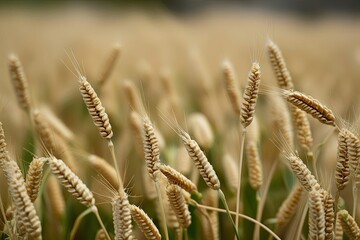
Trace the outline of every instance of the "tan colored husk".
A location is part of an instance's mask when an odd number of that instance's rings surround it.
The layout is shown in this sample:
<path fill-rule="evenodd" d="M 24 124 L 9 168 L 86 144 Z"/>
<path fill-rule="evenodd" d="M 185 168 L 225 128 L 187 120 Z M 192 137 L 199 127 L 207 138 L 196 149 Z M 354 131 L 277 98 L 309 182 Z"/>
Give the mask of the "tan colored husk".
<path fill-rule="evenodd" d="M 123 88 L 127 98 L 128 103 L 133 110 L 138 113 L 142 113 L 144 108 L 143 107 L 142 101 L 140 97 L 140 95 L 136 87 L 133 82 L 129 80 L 125 80 L 122 85 Z"/>
<path fill-rule="evenodd" d="M 325 215 L 323 201 L 322 197 L 319 191 L 315 190 L 313 190 L 309 192 L 309 239 L 315 240 L 324 240 L 325 238 Z"/>
<path fill-rule="evenodd" d="M 289 90 L 294 88 L 292 81 L 291 76 L 286 66 L 286 63 L 282 55 L 280 48 L 270 39 L 269 38 L 267 45 L 269 57 L 273 69 L 277 80 L 277 82 L 280 88 Z"/>
<path fill-rule="evenodd" d="M 114 189 L 118 189 L 119 188 L 119 184 L 118 182 L 115 168 L 109 164 L 106 160 L 103 159 L 98 156 L 94 155 L 89 155 L 87 159 L 95 171 L 101 175 L 105 180 L 111 184 Z"/>
<path fill-rule="evenodd" d="M 309 121 L 305 112 L 293 105 L 290 106 L 291 111 L 293 124 L 296 130 L 297 142 L 300 147 L 307 152 L 311 151 L 311 149 L 313 146 L 313 139 Z"/>
<path fill-rule="evenodd" d="M 246 128 L 252 121 L 254 116 L 257 99 L 259 90 L 260 78 L 260 67 L 258 63 L 254 62 L 251 68 L 248 78 L 248 82 L 246 87 L 244 91 L 243 98 L 241 106 L 240 115 L 240 121 L 243 127 Z"/>
<path fill-rule="evenodd" d="M 288 196 L 284 201 L 278 211 L 276 215 L 277 225 L 279 229 L 283 228 L 291 219 L 295 213 L 298 207 L 298 205 L 301 199 L 302 194 L 304 189 L 302 185 L 298 184 L 296 184 L 291 192 Z"/>
<path fill-rule="evenodd" d="M 313 117 L 318 120 L 322 123 L 333 126 L 335 126 L 335 116 L 331 110 L 312 97 L 304 94 L 300 92 L 291 90 L 284 90 L 284 96 L 288 102 L 289 102 L 295 106 L 309 114 Z"/>
<path fill-rule="evenodd" d="M 30 164 L 28 172 L 26 178 L 26 189 L 32 203 L 33 202 L 34 202 L 38 196 L 39 188 L 42 178 L 43 171 L 43 167 L 45 162 L 45 158 L 34 158 Z"/>
<path fill-rule="evenodd" d="M 92 86 L 91 85 L 86 79 L 84 76 L 80 75 L 79 78 L 80 92 L 83 98 L 83 100 L 87 108 L 89 113 L 92 118 L 95 125 L 98 129 L 100 133 L 101 137 L 105 138 L 106 139 L 111 139 L 113 135 L 112 128 L 107 114 L 104 107 L 103 107 L 101 102 Z"/>
<path fill-rule="evenodd" d="M 21 63 L 17 56 L 13 54 L 12 53 L 9 57 L 9 69 L 10 75 L 20 107 L 26 112 L 30 112 L 31 106 L 32 105 L 29 91 L 28 82 Z"/>
<path fill-rule="evenodd" d="M 205 115 L 201 113 L 193 113 L 188 117 L 188 121 L 187 121 L 189 129 L 190 132 L 199 145 L 203 148 L 208 149 L 211 147 L 214 141 L 214 136 L 213 131 L 209 122 Z"/>
<path fill-rule="evenodd" d="M 348 183 L 350 179 L 350 167 L 349 150 L 348 141 L 349 137 L 349 133 L 350 132 L 343 128 L 339 131 L 338 138 L 338 158 L 336 166 L 335 174 L 336 186 L 339 191 L 344 189 Z"/>
<path fill-rule="evenodd" d="M 65 202 L 62 191 L 56 178 L 54 175 L 50 175 L 47 179 L 47 182 L 46 191 L 49 202 L 50 207 L 52 212 L 57 220 L 62 220 L 65 209 Z"/>
<path fill-rule="evenodd" d="M 356 222 L 355 221 L 346 210 L 340 210 L 338 213 L 339 219 L 343 230 L 350 240 L 356 240 L 360 239 L 360 229 Z"/>
<path fill-rule="evenodd" d="M 182 228 L 187 228 L 190 226 L 191 222 L 191 216 L 186 203 L 180 187 L 177 186 L 172 184 L 169 184 L 166 189 L 168 198 L 170 205 L 175 213 L 176 216 L 179 223 Z"/>
<path fill-rule="evenodd" d="M 83 204 L 88 207 L 95 206 L 95 199 L 92 193 L 88 188 L 74 172 L 72 172 L 70 168 L 61 160 L 54 157 L 49 157 L 48 160 L 49 165 L 53 174 L 57 177 L 60 182 L 68 191 L 70 193 L 74 196 Z"/>
<path fill-rule="evenodd" d="M 360 141 L 357 135 L 348 129 L 344 129 L 345 132 L 346 130 L 346 143 L 348 151 L 347 152 L 351 168 L 352 173 L 355 174 L 359 165 L 360 161 Z"/>
<path fill-rule="evenodd" d="M 240 92 L 239 87 L 237 83 L 238 81 L 235 75 L 235 72 L 232 65 L 229 61 L 224 61 L 222 67 L 223 77 L 225 81 L 226 91 L 227 89 L 227 94 L 230 100 L 231 105 L 234 112 L 237 116 L 240 116 L 241 102 Z"/>
<path fill-rule="evenodd" d="M 112 202 L 113 218 L 115 237 L 116 240 L 129 240 L 133 239 L 132 231 L 131 218 L 130 204 L 129 203 L 127 194 L 124 192 L 120 192 L 115 195 Z"/>
<path fill-rule="evenodd" d="M 197 188 L 195 184 L 190 181 L 192 180 L 190 180 L 173 168 L 167 165 L 160 164 L 159 166 L 158 164 L 158 169 L 166 176 L 169 182 L 170 183 L 178 186 L 190 193 L 194 193 L 197 192 Z"/>
<path fill-rule="evenodd" d="M 144 149 L 145 159 L 148 171 L 148 172 L 153 179 L 155 178 L 154 173 L 157 169 L 157 165 L 160 163 L 160 155 L 159 142 L 154 129 L 150 120 L 146 115 L 143 120 L 143 139 Z"/>
<path fill-rule="evenodd" d="M 161 236 L 159 231 L 153 222 L 149 217 L 143 210 L 138 207 L 134 205 L 130 205 L 131 214 L 133 218 L 139 227 L 140 229 L 144 234 L 147 240 L 160 240 Z"/>
<path fill-rule="evenodd" d="M 334 228 L 335 213 L 334 212 L 334 200 L 331 194 L 325 190 L 324 189 L 320 189 L 319 193 L 320 192 L 323 202 L 325 217 L 325 239 L 328 240 L 332 240 L 334 236 L 333 230 Z"/>
<path fill-rule="evenodd" d="M 118 44 L 114 44 L 114 45 L 112 48 L 111 52 L 108 57 L 98 80 L 98 84 L 101 86 L 105 84 L 110 77 L 111 74 L 114 70 L 117 60 L 119 57 L 121 53 L 121 46 Z"/>

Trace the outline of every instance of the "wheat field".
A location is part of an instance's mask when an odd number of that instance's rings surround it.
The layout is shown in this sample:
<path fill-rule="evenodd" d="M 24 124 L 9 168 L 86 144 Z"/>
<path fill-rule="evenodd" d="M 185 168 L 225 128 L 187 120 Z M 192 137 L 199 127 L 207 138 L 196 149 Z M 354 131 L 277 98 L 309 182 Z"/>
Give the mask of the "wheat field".
<path fill-rule="evenodd" d="M 360 239 L 358 195 L 360 186 L 359 94 L 360 80 L 360 43 L 359 18 L 328 13 L 318 17 L 303 17 L 288 13 L 249 9 L 210 8 L 193 15 L 175 15 L 163 10 L 97 10 L 79 5 L 55 10 L 6 8 L 0 10 L 0 97 L 0 187 L 0 227 L 2 239 L 288 239 Z"/>

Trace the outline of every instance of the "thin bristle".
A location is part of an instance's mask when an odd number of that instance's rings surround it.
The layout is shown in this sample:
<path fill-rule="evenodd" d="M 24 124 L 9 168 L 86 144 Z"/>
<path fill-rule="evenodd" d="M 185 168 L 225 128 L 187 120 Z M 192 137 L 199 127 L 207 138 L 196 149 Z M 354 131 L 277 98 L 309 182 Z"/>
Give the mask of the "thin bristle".
<path fill-rule="evenodd" d="M 320 189 L 320 186 L 316 179 L 311 173 L 310 171 L 300 158 L 294 154 L 290 154 L 286 156 L 286 157 L 295 175 L 304 188 L 309 192 L 313 190 L 313 189 L 318 190 Z"/>
<path fill-rule="evenodd" d="M 89 162 L 94 169 L 96 171 L 107 181 L 111 184 L 114 189 L 118 189 L 119 188 L 119 184 L 118 182 L 115 168 L 108 163 L 107 161 L 95 155 L 89 155 L 88 158 Z"/>
<path fill-rule="evenodd" d="M 165 175 L 170 183 L 178 186 L 190 193 L 192 193 L 197 192 L 197 188 L 195 184 L 193 183 L 187 178 L 179 172 L 172 168 L 172 167 L 165 165 L 159 165 L 158 167 L 161 172 Z"/>
<path fill-rule="evenodd" d="M 166 189 L 168 198 L 170 203 L 170 205 L 175 213 L 178 221 L 181 227 L 186 228 L 190 227 L 191 221 L 191 216 L 184 198 L 181 188 L 175 185 L 169 184 Z"/>
<path fill-rule="evenodd" d="M 280 88 L 289 90 L 294 88 L 292 81 L 291 76 L 286 66 L 286 63 L 283 57 L 280 49 L 273 41 L 269 39 L 268 44 L 267 43 L 269 57 L 273 70 L 274 70 L 277 81 Z"/>
<path fill-rule="evenodd" d="M 278 211 L 277 216 L 276 214 L 277 225 L 279 229 L 283 228 L 291 219 L 295 213 L 298 208 L 298 205 L 300 202 L 303 191 L 304 188 L 299 184 L 297 184 L 282 204 Z"/>
<path fill-rule="evenodd" d="M 28 195 L 26 189 L 25 183 L 21 172 L 18 166 L 15 161 L 9 161 L 4 163 L 4 168 L 6 172 L 5 176 L 6 176 L 8 183 L 10 195 L 12 199 L 15 206 L 17 218 L 18 218 L 19 224 L 24 226 L 29 239 L 42 240 L 41 233 L 41 224 L 36 212 L 35 208 Z"/>
<path fill-rule="evenodd" d="M 246 128 L 252 121 L 254 116 L 256 103 L 257 101 L 259 89 L 260 79 L 260 67 L 258 63 L 254 62 L 251 68 L 248 78 L 248 82 L 244 92 L 243 99 L 241 106 L 240 117 L 240 121 L 244 128 Z"/>
<path fill-rule="evenodd" d="M 324 209 L 323 200 L 319 191 L 315 190 L 313 190 L 309 192 L 309 239 L 315 240 L 324 240 L 325 238 L 325 214 Z"/>
<path fill-rule="evenodd" d="M 297 141 L 301 148 L 308 152 L 310 151 L 313 145 L 313 139 L 309 121 L 305 112 L 293 105 L 290 106 L 292 116 L 293 124 L 296 130 L 297 140 Z"/>
<path fill-rule="evenodd" d="M 13 54 L 9 56 L 9 69 L 10 75 L 20 107 L 27 112 L 29 112 L 31 108 L 31 100 L 29 91 L 28 84 L 22 65 L 20 61 L 16 55 Z"/>
<path fill-rule="evenodd" d="M 348 142 L 349 136 L 349 130 L 348 132 L 345 128 L 341 129 L 338 135 L 338 159 L 336 165 L 335 178 L 336 182 L 336 186 L 338 190 L 343 190 L 346 186 L 348 183 L 350 179 L 350 171 L 349 150 Z"/>
<path fill-rule="evenodd" d="M 215 190 L 221 189 L 220 188 L 220 182 L 217 176 L 215 171 L 212 166 L 203 152 L 200 148 L 196 141 L 191 139 L 189 135 L 185 133 L 185 134 L 182 135 L 182 139 L 186 149 L 187 149 L 189 155 L 198 169 L 207 186 Z"/>
<path fill-rule="evenodd" d="M 26 178 L 26 189 L 32 203 L 33 202 L 34 202 L 38 196 L 39 188 L 41 182 L 43 171 L 43 167 L 45 162 L 45 158 L 34 158 L 30 164 L 28 172 Z"/>
<path fill-rule="evenodd" d="M 153 179 L 155 177 L 154 172 L 158 171 L 157 166 L 160 162 L 160 155 L 159 142 L 155 133 L 155 131 L 150 120 L 147 116 L 145 116 L 143 122 L 143 139 L 144 149 L 145 159 L 147 166 L 148 172 Z"/>
<path fill-rule="evenodd" d="M 132 231 L 131 218 L 131 213 L 130 206 L 127 195 L 125 192 L 119 192 L 114 198 L 112 202 L 113 218 L 115 237 L 116 240 L 129 240 L 133 239 Z"/>
<path fill-rule="evenodd" d="M 332 111 L 317 100 L 310 96 L 308 96 L 304 94 L 297 91 L 289 90 L 284 90 L 284 96 L 288 102 L 289 102 L 295 106 L 309 114 L 313 117 L 318 120 L 322 123 L 333 126 L 335 126 L 335 117 Z"/>
<path fill-rule="evenodd" d="M 91 85 L 86 79 L 83 75 L 79 77 L 80 91 L 89 113 L 92 118 L 95 125 L 98 129 L 100 133 L 101 137 L 105 138 L 106 139 L 111 139 L 113 135 L 112 128 L 107 114 L 104 107 L 103 107 L 101 102 L 92 86 Z"/>
<path fill-rule="evenodd" d="M 57 177 L 60 182 L 68 191 L 70 193 L 74 196 L 83 204 L 88 207 L 95 206 L 95 200 L 92 193 L 88 188 L 79 178 L 76 174 L 72 172 L 68 166 L 61 160 L 54 157 L 48 157 L 48 163 L 50 167 L 53 174 Z"/>
<path fill-rule="evenodd" d="M 159 231 L 153 222 L 149 217 L 143 210 L 138 207 L 134 205 L 130 205 L 131 214 L 133 218 L 139 227 L 140 229 L 144 234 L 147 240 L 160 240 L 161 236 Z"/>
<path fill-rule="evenodd" d="M 360 239 L 360 229 L 356 222 L 350 215 L 346 210 L 340 210 L 338 213 L 340 222 L 343 230 L 350 240 L 356 240 Z"/>
<path fill-rule="evenodd" d="M 231 105 L 235 114 L 240 117 L 241 101 L 240 92 L 235 75 L 235 72 L 230 62 L 225 60 L 222 66 L 223 77 L 225 81 L 225 84 L 228 96 L 230 100 Z"/>

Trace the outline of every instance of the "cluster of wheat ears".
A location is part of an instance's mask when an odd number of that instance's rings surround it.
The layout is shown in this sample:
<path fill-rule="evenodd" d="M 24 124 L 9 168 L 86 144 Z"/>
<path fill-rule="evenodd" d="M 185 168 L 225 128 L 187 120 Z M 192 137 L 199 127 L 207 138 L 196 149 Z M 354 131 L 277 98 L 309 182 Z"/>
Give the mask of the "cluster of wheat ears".
<path fill-rule="evenodd" d="M 135 142 L 144 155 L 146 170 L 143 175 L 146 194 L 156 205 L 156 213 L 153 221 L 143 209 L 130 203 L 128 187 L 124 183 L 125 166 L 117 160 L 115 146 L 121 146 L 113 143 L 113 132 L 109 117 L 98 95 L 113 70 L 121 49 L 117 46 L 113 49 L 102 75 L 93 87 L 84 75 L 75 57 L 69 57 L 73 67 L 73 72 L 78 80 L 80 92 L 89 114 L 102 137 L 108 145 L 111 162 L 80 149 L 87 164 L 95 168 L 101 177 L 102 184 L 111 194 L 112 216 L 113 226 L 104 223 L 92 191 L 81 177 L 80 163 L 75 161 L 70 146 L 76 147 L 74 134 L 48 109 L 35 106 L 22 65 L 16 55 L 9 56 L 9 72 L 20 107 L 26 113 L 41 146 L 43 156 L 35 156 L 26 170 L 20 168 L 16 160 L 8 152 L 3 127 L 0 123 L 0 165 L 5 177 L 11 201 L 1 202 L 1 229 L 4 238 L 17 239 L 42 239 L 44 224 L 39 214 L 45 203 L 60 227 L 67 207 L 60 185 L 87 208 L 77 217 L 66 235 L 75 240 L 81 223 L 88 214 L 94 213 L 100 226 L 95 239 L 131 239 L 135 238 L 158 239 L 165 238 L 188 239 L 195 236 L 189 233 L 195 214 L 197 225 L 200 219 L 203 230 L 197 237 L 203 239 L 241 238 L 248 229 L 243 227 L 243 221 L 254 223 L 253 238 L 258 239 L 265 235 L 277 239 L 285 235 L 290 239 L 300 239 L 306 232 L 309 239 L 343 239 L 343 233 L 350 239 L 360 239 L 360 229 L 355 220 L 358 191 L 360 187 L 360 142 L 357 133 L 350 123 L 336 117 L 332 111 L 316 99 L 296 90 L 279 47 L 271 39 L 267 43 L 267 53 L 278 83 L 278 88 L 265 88 L 264 94 L 268 96 L 273 108 L 273 131 L 277 133 L 274 141 L 281 153 L 280 160 L 274 161 L 264 182 L 259 140 L 259 127 L 255 116 L 257 99 L 260 91 L 261 69 L 258 61 L 252 64 L 242 96 L 239 85 L 230 61 L 224 61 L 222 68 L 224 83 L 234 114 L 239 117 L 236 125 L 239 132 L 239 162 L 234 161 L 228 154 L 222 161 L 222 177 L 226 182 L 225 194 L 216 171 L 206 154 L 214 141 L 211 125 L 204 114 L 195 114 L 188 120 L 191 134 L 172 116 L 179 116 L 179 99 L 168 79 L 164 77 L 163 82 L 168 94 L 167 100 L 173 110 L 171 114 L 160 112 L 161 117 L 179 137 L 188 156 L 183 154 L 176 167 L 165 164 L 160 155 L 165 142 L 159 130 L 153 125 L 135 85 L 127 80 L 123 85 L 131 108 L 130 122 L 136 136 L 141 136 L 142 144 L 134 137 Z M 319 169 L 316 163 L 319 150 L 326 141 L 314 147 L 308 115 L 331 127 L 338 136 L 338 150 L 337 163 L 333 173 L 335 182 L 320 182 Z M 292 187 L 292 191 L 283 202 L 272 222 L 265 221 L 262 217 L 271 181 L 281 159 L 298 180 Z M 247 159 L 249 185 L 257 191 L 257 215 L 252 217 L 244 214 L 242 202 L 242 173 L 243 159 Z M 341 197 L 341 192 L 351 181 L 354 201 L 351 215 L 346 209 L 346 204 Z M 202 96 L 210 102 L 211 91 L 204 85 Z M 230 205 L 225 196 L 232 196 L 228 189 L 234 189 L 235 202 Z M 291 221 L 296 224 L 291 236 L 285 234 Z M 227 214 L 228 221 L 219 221 L 221 214 Z M 40 195 L 46 195 L 49 201 L 42 201 Z M 222 237 L 223 229 L 230 229 Z M 198 181 L 200 176 L 207 186 Z M 191 160 L 195 168 L 190 167 Z"/>

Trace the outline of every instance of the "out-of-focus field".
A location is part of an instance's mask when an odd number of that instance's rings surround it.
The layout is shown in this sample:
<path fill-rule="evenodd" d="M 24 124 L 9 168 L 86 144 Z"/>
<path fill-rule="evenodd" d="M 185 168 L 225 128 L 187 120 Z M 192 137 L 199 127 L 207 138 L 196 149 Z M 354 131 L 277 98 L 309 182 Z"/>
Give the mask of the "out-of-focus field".
<path fill-rule="evenodd" d="M 259 61 L 262 73 L 261 86 L 265 89 L 260 97 L 256 110 L 261 132 L 260 150 L 262 157 L 265 180 L 270 163 L 278 151 L 272 142 L 275 130 L 271 126 L 268 95 L 276 91 L 276 81 L 267 56 L 266 40 L 269 36 L 280 46 L 292 76 L 296 89 L 315 97 L 334 111 L 336 116 L 350 121 L 357 128 L 355 120 L 359 119 L 360 87 L 360 18 L 332 15 L 324 15 L 318 18 L 306 18 L 286 14 L 246 9 L 212 9 L 189 16 L 176 16 L 160 11 L 95 11 L 78 7 L 73 9 L 31 11 L 11 9 L 1 9 L 0 17 L 0 120 L 3 124 L 10 153 L 20 162 L 30 162 L 32 153 L 42 155 L 40 145 L 35 142 L 32 127 L 25 113 L 19 108 L 9 75 L 8 66 L 8 55 L 16 52 L 24 67 L 35 107 L 47 106 L 74 132 L 76 141 L 70 148 L 79 166 L 84 166 L 79 176 L 95 193 L 98 203 L 110 201 L 101 195 L 112 195 L 102 189 L 96 170 L 89 167 L 84 158 L 86 152 L 98 155 L 111 162 L 105 141 L 100 137 L 87 112 L 78 89 L 77 79 L 66 67 L 73 68 L 67 55 L 73 53 L 82 66 L 90 83 L 96 85 L 113 45 L 118 42 L 121 46 L 121 55 L 107 83 L 98 93 L 109 115 L 114 132 L 114 140 L 117 158 L 126 172 L 125 184 L 128 188 L 131 203 L 142 206 L 159 227 L 153 201 L 146 198 L 142 177 L 144 161 L 141 149 L 141 139 L 135 134 L 129 122 L 130 106 L 125 94 L 123 84 L 126 79 L 131 80 L 138 88 L 148 114 L 163 136 L 165 143 L 162 149 L 162 160 L 178 168 L 182 163 L 175 163 L 181 144 L 175 134 L 160 117 L 160 113 L 170 117 L 174 115 L 184 127 L 186 118 L 195 112 L 202 112 L 208 119 L 214 132 L 214 141 L 205 152 L 217 171 L 226 193 L 230 208 L 235 209 L 236 194 L 227 183 L 222 161 L 226 152 L 235 159 L 239 159 L 239 142 L 237 132 L 237 118 L 232 111 L 221 72 L 222 63 L 225 58 L 232 62 L 241 86 L 245 86 L 249 69 L 253 61 Z M 265 207 L 263 221 L 273 218 L 295 179 L 282 163 L 274 178 Z M 256 207 L 256 193 L 248 186 L 246 166 L 244 168 L 243 211 L 255 219 Z M 334 166 L 337 155 L 336 135 L 332 134 L 319 158 L 319 167 L 323 164 Z M 69 234 L 74 219 L 83 209 L 72 196 L 64 192 L 68 205 L 65 232 Z M 314 139 L 314 145 L 321 143 L 332 130 L 310 118 Z M 222 239 L 230 239 L 234 236 L 226 215 L 221 215 L 220 227 Z M 164 73 L 169 74 L 178 107 L 175 112 L 167 90 L 162 79 Z M 194 213 L 189 239 L 202 239 L 199 217 Z M 79 229 L 79 236 L 93 238 L 98 228 L 95 218 L 90 217 L 93 228 L 87 233 L 85 224 Z M 106 226 L 112 231 L 112 222 L 109 205 L 99 204 L 100 212 L 104 217 Z M 246 240 L 252 236 L 252 225 L 246 222 L 241 232 Z M 320 182 L 329 183 L 333 178 L 333 173 L 322 171 Z M 348 205 L 353 206 L 350 186 L 342 194 Z M 1 180 L 1 193 L 6 206 L 8 201 L 5 180 Z M 43 226 L 44 239 L 50 239 L 51 224 Z M 43 222 L 50 218 L 42 211 Z M 200 178 L 200 191 L 204 190 L 205 186 Z M 137 236 L 140 240 L 143 236 L 137 232 Z M 268 237 L 262 231 L 262 238 Z"/>

